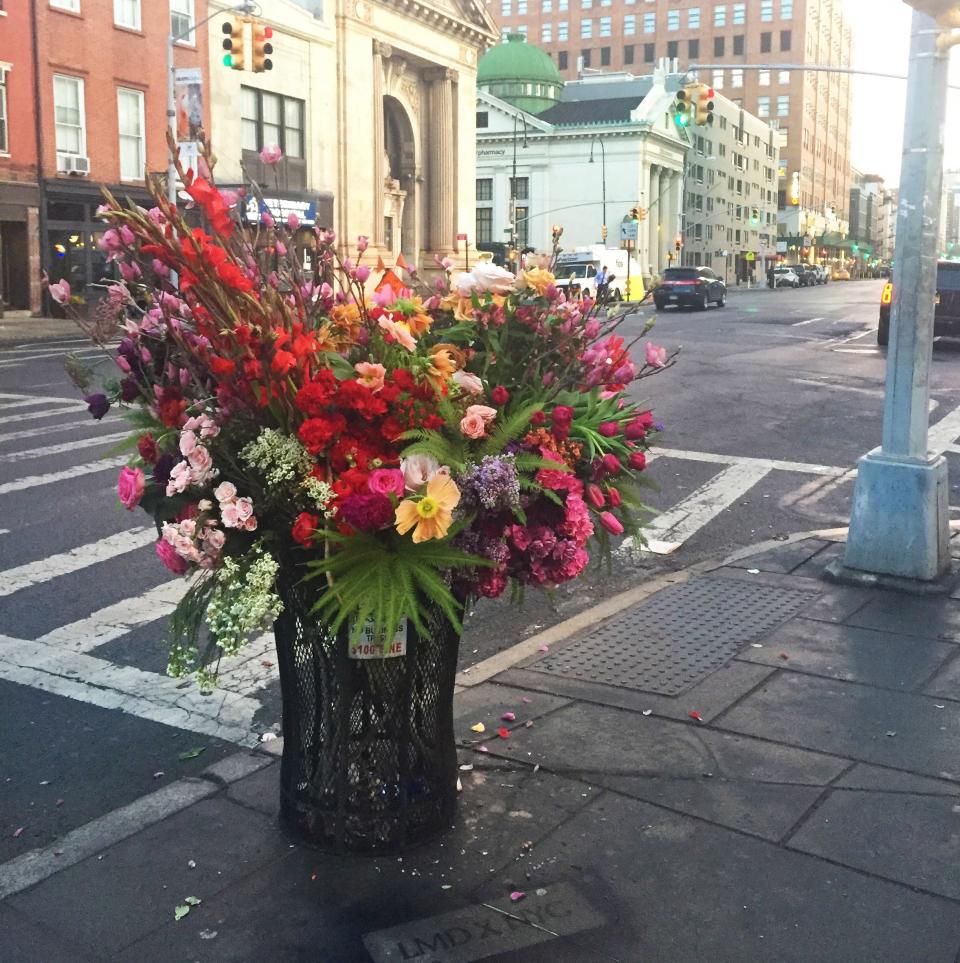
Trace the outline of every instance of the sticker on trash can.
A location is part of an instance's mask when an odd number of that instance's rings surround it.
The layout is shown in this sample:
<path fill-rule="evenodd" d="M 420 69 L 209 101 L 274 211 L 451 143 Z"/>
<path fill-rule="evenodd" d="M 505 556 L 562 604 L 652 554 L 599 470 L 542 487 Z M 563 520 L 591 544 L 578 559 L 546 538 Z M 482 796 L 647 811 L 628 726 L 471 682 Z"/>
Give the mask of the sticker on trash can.
<path fill-rule="evenodd" d="M 375 634 L 373 620 L 368 620 L 365 625 L 360 640 L 349 642 L 349 659 L 363 659 L 386 658 L 406 655 L 406 644 L 407 620 L 403 618 L 392 640 L 389 641 Z"/>

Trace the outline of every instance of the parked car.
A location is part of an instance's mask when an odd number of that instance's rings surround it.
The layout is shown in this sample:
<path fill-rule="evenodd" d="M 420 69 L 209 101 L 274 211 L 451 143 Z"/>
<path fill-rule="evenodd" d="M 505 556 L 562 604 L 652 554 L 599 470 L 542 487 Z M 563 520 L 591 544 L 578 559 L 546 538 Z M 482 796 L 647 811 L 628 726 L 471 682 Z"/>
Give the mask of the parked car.
<path fill-rule="evenodd" d="M 794 266 L 794 271 L 797 275 L 799 280 L 800 286 L 812 286 L 819 283 L 819 275 L 816 269 L 813 265 L 805 264 L 799 264 Z"/>
<path fill-rule="evenodd" d="M 796 288 L 800 286 L 800 279 L 793 266 L 781 265 L 773 269 L 773 287 L 789 287 Z"/>
<path fill-rule="evenodd" d="M 934 336 L 960 337 L 960 262 L 950 261 L 939 261 L 937 267 L 936 292 L 934 306 Z M 891 308 L 895 297 L 895 290 L 892 282 L 888 282 L 882 287 L 877 340 L 880 346 L 888 345 Z"/>
<path fill-rule="evenodd" d="M 715 302 L 718 307 L 724 307 L 726 299 L 726 284 L 708 267 L 678 267 L 666 269 L 654 293 L 654 300 L 658 310 L 662 310 L 667 306 L 693 305 L 704 311 L 711 302 Z"/>
<path fill-rule="evenodd" d="M 816 283 L 821 284 L 826 284 L 830 278 L 830 274 L 826 267 L 820 264 L 811 266 L 816 276 Z"/>
<path fill-rule="evenodd" d="M 835 268 L 832 273 L 832 280 L 836 281 L 841 280 L 850 280 L 850 272 L 843 268 Z"/>

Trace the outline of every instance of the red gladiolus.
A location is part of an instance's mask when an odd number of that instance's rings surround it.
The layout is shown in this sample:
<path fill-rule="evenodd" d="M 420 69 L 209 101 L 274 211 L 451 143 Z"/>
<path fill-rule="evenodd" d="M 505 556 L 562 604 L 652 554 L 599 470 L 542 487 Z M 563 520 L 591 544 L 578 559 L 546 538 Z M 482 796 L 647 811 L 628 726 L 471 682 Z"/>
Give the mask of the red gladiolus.
<path fill-rule="evenodd" d="M 159 450 L 152 433 L 147 433 L 139 438 L 137 443 L 139 454 L 145 463 L 154 466 L 159 458 Z"/>
<path fill-rule="evenodd" d="M 296 359 L 294 355 L 286 350 L 281 349 L 276 351 L 271 362 L 271 370 L 278 374 L 284 375 L 296 366 Z"/>
<path fill-rule="evenodd" d="M 510 395 L 506 388 L 498 384 L 491 392 L 491 398 L 494 404 L 501 406 L 505 405 L 508 402 Z"/>
<path fill-rule="evenodd" d="M 592 505 L 597 508 L 602 508 L 605 504 L 606 500 L 604 495 L 600 488 L 595 484 L 589 483 L 586 488 L 588 498 Z"/>
<path fill-rule="evenodd" d="M 646 466 L 646 457 L 644 453 L 640 451 L 633 451 L 629 457 L 628 463 L 630 468 L 641 472 Z"/>
<path fill-rule="evenodd" d="M 620 460 L 613 452 L 603 455 L 602 462 L 603 470 L 608 474 L 614 475 L 620 473 L 622 466 Z"/>
<path fill-rule="evenodd" d="M 600 522 L 606 530 L 615 535 L 619 535 L 623 533 L 624 527 L 620 521 L 608 510 L 600 514 Z"/>
<path fill-rule="evenodd" d="M 615 437 L 619 432 L 619 426 L 617 422 L 614 422 L 604 422 L 599 425 L 598 430 L 599 434 L 606 437 Z"/>
<path fill-rule="evenodd" d="M 612 507 L 616 508 L 621 505 L 622 499 L 619 490 L 612 486 L 608 486 L 608 496 Z"/>
<path fill-rule="evenodd" d="M 295 542 L 303 546 L 308 547 L 311 543 L 312 537 L 319 525 L 319 516 L 306 512 L 301 512 L 296 519 L 292 529 L 292 536 Z"/>

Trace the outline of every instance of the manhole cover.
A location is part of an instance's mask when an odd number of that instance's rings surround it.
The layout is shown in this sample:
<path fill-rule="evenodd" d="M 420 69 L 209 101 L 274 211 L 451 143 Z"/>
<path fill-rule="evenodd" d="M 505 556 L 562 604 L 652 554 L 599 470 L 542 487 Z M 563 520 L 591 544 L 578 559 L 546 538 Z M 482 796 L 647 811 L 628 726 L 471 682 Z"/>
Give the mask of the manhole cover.
<path fill-rule="evenodd" d="M 633 607 L 578 642 L 538 660 L 529 668 L 545 673 L 671 696 L 680 694 L 737 654 L 742 648 L 791 617 L 820 594 L 720 578 L 701 578 L 663 589 L 638 606 Z"/>

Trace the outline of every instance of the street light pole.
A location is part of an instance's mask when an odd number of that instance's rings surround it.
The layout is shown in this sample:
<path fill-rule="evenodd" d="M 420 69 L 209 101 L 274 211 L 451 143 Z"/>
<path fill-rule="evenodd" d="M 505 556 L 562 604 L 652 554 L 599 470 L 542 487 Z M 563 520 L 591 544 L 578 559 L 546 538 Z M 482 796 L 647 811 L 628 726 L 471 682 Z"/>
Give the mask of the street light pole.
<path fill-rule="evenodd" d="M 594 157 L 593 153 L 594 145 L 594 140 L 600 144 L 601 152 L 602 196 L 602 223 L 605 228 L 607 222 L 606 199 L 605 155 L 605 146 L 603 138 L 599 135 L 595 134 L 591 136 L 590 147 L 590 154 L 589 163 L 594 163 Z"/>
<path fill-rule="evenodd" d="M 894 274 L 895 301 L 892 312 L 886 375 L 882 446 L 860 459 L 844 565 L 848 569 L 932 582 L 950 569 L 947 464 L 942 454 L 928 452 L 929 378 L 932 354 L 937 265 L 936 241 L 942 184 L 944 123 L 949 59 L 937 48 L 940 31 L 933 17 L 916 9 L 912 15 L 910 56 Z"/>
<path fill-rule="evenodd" d="M 513 151 L 512 174 L 510 182 L 510 208 L 509 212 L 510 222 L 510 247 L 514 254 L 514 273 L 518 271 L 519 256 L 516 251 L 517 239 L 516 196 L 517 166 L 517 121 L 521 120 L 523 124 L 523 148 L 527 148 L 527 131 L 525 118 L 519 110 L 514 115 L 513 138 Z"/>

